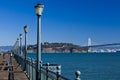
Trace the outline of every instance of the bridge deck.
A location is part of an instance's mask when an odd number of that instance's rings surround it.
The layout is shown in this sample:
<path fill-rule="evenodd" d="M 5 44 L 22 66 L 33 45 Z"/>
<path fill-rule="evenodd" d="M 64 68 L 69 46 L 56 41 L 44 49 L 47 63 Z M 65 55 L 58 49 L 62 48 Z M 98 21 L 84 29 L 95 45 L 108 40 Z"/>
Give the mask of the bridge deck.
<path fill-rule="evenodd" d="M 28 78 L 22 70 L 14 58 L 12 58 L 13 71 L 11 71 L 13 74 L 14 79 L 9 79 L 9 72 L 11 72 L 7 69 L 9 69 L 8 64 L 9 58 L 10 60 L 10 56 L 11 55 L 7 54 L 3 57 L 4 56 L 0 55 L 0 80 L 30 80 Z"/>

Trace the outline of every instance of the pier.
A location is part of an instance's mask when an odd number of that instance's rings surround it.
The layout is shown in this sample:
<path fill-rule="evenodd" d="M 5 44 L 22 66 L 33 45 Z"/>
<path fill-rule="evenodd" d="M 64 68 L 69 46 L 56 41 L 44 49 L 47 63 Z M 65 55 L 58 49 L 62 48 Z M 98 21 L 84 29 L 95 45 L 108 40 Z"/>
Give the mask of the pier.
<path fill-rule="evenodd" d="M 41 64 L 39 71 L 38 69 L 38 74 L 34 74 L 36 73 L 36 71 L 35 60 L 28 58 L 27 59 L 24 63 L 23 61 L 25 60 L 23 58 L 15 54 L 7 53 L 8 54 L 0 55 L 0 80 L 38 80 L 36 79 L 36 75 L 40 76 L 39 77 L 39 80 L 71 80 L 67 78 L 65 78 L 65 77 L 61 75 L 61 66 L 57 64 L 48 64 L 50 63 L 45 64 Z M 80 72 L 78 71 L 74 74 L 76 75 L 76 79 L 74 80 L 79 80 Z M 25 62 L 26 64 L 26 69 L 27 70 L 23 71 L 24 65 Z"/>
<path fill-rule="evenodd" d="M 25 38 L 25 46 L 22 46 L 22 34 L 19 35 L 19 39 L 18 37 L 17 40 L 13 46 L 12 50 L 6 53 L 2 53 L 4 54 L 0 55 L 0 80 L 71 80 L 61 75 L 61 65 L 57 64 L 51 64 L 49 63 L 43 64 L 41 58 L 41 44 L 40 46 L 41 42 L 40 40 L 41 38 L 40 34 L 41 28 L 41 20 L 42 12 L 44 7 L 45 6 L 41 4 L 37 4 L 35 7 L 37 18 L 37 44 L 36 59 L 31 58 L 27 57 L 27 35 L 28 29 L 27 25 L 24 26 Z M 79 75 L 80 77 L 80 73 L 78 70 L 75 74 L 76 76 L 75 80 L 80 80 Z M 74 76 L 74 73 L 73 74 Z"/>
<path fill-rule="evenodd" d="M 49 64 L 51 63 L 42 64 L 42 62 L 39 62 L 39 67 L 38 71 L 36 67 L 36 59 L 30 58 L 28 57 L 27 56 L 25 61 L 24 56 L 20 55 L 20 49 L 17 44 L 20 42 L 16 41 L 15 45 L 13 47 L 12 51 L 10 52 L 5 53 L 0 55 L 0 80 L 71 80 L 61 75 L 61 65 L 57 64 Z M 80 80 L 80 73 L 78 70 L 75 74 L 76 76 L 75 80 Z M 36 75 L 39 77 L 37 78 L 36 79 Z M 37 73 L 39 74 L 36 74 L 36 72 L 37 70 Z M 26 69 L 25 67 L 26 65 Z M 74 73 L 73 74 L 74 76 Z"/>
<path fill-rule="evenodd" d="M 14 57 L 11 56 L 10 58 L 10 53 L 6 53 L 8 54 L 0 55 L 0 80 L 29 80 L 29 79 L 25 73 L 24 72 L 16 61 Z"/>

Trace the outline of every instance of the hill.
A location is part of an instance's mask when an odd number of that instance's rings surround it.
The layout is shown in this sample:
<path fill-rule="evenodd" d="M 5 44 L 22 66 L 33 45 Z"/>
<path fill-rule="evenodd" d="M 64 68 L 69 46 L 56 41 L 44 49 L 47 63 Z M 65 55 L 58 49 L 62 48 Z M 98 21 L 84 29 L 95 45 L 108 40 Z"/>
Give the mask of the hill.
<path fill-rule="evenodd" d="M 41 44 L 41 51 L 44 53 L 68 53 L 75 52 L 73 53 L 83 52 L 87 52 L 87 49 L 83 48 L 82 48 L 78 45 L 77 45 L 70 43 L 51 43 L 45 42 Z M 37 48 L 37 45 L 29 45 L 28 48 L 28 52 L 36 52 Z"/>

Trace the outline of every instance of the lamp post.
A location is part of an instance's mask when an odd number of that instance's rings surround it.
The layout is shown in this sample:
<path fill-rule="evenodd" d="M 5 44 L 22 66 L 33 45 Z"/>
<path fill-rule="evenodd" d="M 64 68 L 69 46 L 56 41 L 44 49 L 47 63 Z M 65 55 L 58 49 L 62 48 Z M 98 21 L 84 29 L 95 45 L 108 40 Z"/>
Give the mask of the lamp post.
<path fill-rule="evenodd" d="M 17 47 L 17 51 L 16 49 L 17 55 L 19 55 L 19 39 L 18 37 L 16 43 Z"/>
<path fill-rule="evenodd" d="M 36 69 L 36 80 L 39 80 L 38 71 L 38 70 L 40 66 L 39 65 L 40 60 L 41 62 L 41 46 L 40 39 L 41 35 L 40 37 L 40 32 L 41 28 L 40 30 L 41 26 L 41 18 L 44 6 L 40 4 L 37 4 L 35 7 L 37 18 L 37 56 Z"/>
<path fill-rule="evenodd" d="M 25 38 L 25 49 L 24 58 L 25 62 L 24 60 L 25 65 L 24 63 L 24 69 L 23 69 L 25 72 L 26 68 L 26 60 L 27 48 L 27 37 L 28 29 L 27 25 L 24 26 Z"/>
<path fill-rule="evenodd" d="M 20 55 L 22 55 L 22 34 L 19 34 L 20 42 Z"/>

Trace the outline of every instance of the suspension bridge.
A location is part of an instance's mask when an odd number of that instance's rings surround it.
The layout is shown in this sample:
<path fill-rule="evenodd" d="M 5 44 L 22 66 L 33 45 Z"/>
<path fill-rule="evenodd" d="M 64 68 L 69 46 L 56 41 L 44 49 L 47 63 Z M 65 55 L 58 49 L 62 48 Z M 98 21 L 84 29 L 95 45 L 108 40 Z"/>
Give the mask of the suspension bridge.
<path fill-rule="evenodd" d="M 94 52 L 95 51 L 96 52 L 98 48 L 100 50 L 101 48 L 102 51 L 106 50 L 106 52 L 113 52 L 120 51 L 120 43 L 114 43 L 100 44 L 94 44 L 93 46 L 91 38 L 88 38 L 88 42 L 87 46 L 80 46 L 83 48 L 87 48 L 88 50 L 88 52 Z M 96 47 L 96 50 L 93 51 L 92 49 L 94 48 L 95 49 Z"/>

